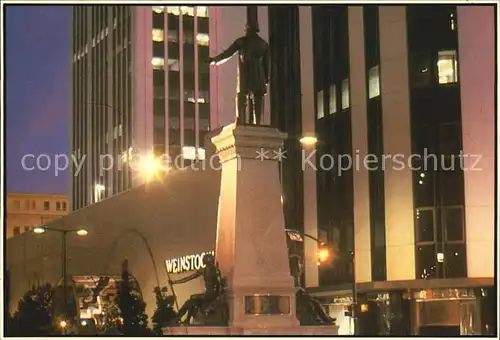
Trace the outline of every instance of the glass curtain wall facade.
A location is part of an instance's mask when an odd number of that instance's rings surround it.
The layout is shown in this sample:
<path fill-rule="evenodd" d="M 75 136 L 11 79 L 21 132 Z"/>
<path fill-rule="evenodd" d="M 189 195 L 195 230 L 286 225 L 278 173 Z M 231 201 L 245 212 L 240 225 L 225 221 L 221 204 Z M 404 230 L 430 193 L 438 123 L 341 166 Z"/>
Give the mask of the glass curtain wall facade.
<path fill-rule="evenodd" d="M 208 8 L 203 6 L 153 6 L 152 14 L 153 18 L 152 37 L 153 58 L 152 62 L 153 72 L 154 151 L 156 156 L 167 154 L 174 158 L 181 155 L 185 161 L 201 159 L 205 156 L 203 146 L 205 134 L 210 130 L 209 92 L 210 88 L 209 66 L 206 62 L 209 56 L 209 35 Z"/>
<path fill-rule="evenodd" d="M 352 255 L 353 249 L 353 203 L 352 166 L 349 170 L 347 157 L 352 157 L 350 105 L 348 25 L 348 15 L 347 6 L 333 5 L 312 7 L 314 63 L 314 89 L 316 96 L 316 131 L 318 140 L 317 151 L 317 169 L 318 235 L 320 240 L 325 240 L 333 246 L 335 253 L 332 257 L 332 262 L 323 264 L 319 268 L 319 286 L 325 286 L 352 283 L 353 279 Z"/>
<path fill-rule="evenodd" d="M 210 127 L 209 93 L 210 89 L 209 66 L 206 62 L 209 55 L 209 28 L 208 7 L 178 6 L 172 7 L 152 6 L 152 26 L 147 35 L 138 29 L 144 19 L 138 15 L 140 7 L 128 6 L 72 6 L 72 65 L 73 99 L 71 131 L 71 153 L 78 159 L 85 157 L 84 166 L 79 169 L 72 167 L 71 186 L 71 210 L 77 210 L 129 189 L 133 186 L 134 173 L 129 165 L 134 153 L 133 137 L 139 128 L 138 122 L 150 122 L 149 113 L 144 110 L 133 110 L 138 100 L 136 90 L 143 80 L 152 81 L 152 95 L 147 94 L 146 100 L 152 102 L 153 113 L 152 142 L 146 142 L 145 150 L 152 150 L 156 156 L 167 154 L 173 159 L 178 156 L 182 157 L 179 164 L 205 158 L 204 138 Z M 150 55 L 137 49 L 152 48 L 151 66 L 134 68 L 138 62 L 134 57 Z M 152 68 L 152 80 L 147 77 Z"/>
<path fill-rule="evenodd" d="M 410 79 L 411 118 L 413 153 L 422 155 L 422 160 L 415 162 L 414 168 L 422 169 L 414 171 L 413 181 L 415 217 L 416 279 L 455 278 L 467 277 L 465 235 L 464 202 L 464 185 L 463 172 L 459 155 L 462 145 L 460 84 L 458 71 L 459 55 L 457 30 L 460 25 L 457 21 L 456 6 L 407 6 L 408 55 Z"/>
<path fill-rule="evenodd" d="M 72 13 L 72 60 L 73 94 L 71 151 L 79 160 L 86 156 L 85 165 L 80 170 L 72 167 L 72 210 L 77 210 L 115 193 L 128 189 L 131 185 L 131 170 L 126 166 L 120 171 L 105 172 L 101 169 L 110 165 L 101 163 L 100 155 L 109 155 L 107 161 L 117 160 L 126 155 L 131 147 L 132 125 L 131 121 L 132 109 L 132 6 L 74 6 Z"/>

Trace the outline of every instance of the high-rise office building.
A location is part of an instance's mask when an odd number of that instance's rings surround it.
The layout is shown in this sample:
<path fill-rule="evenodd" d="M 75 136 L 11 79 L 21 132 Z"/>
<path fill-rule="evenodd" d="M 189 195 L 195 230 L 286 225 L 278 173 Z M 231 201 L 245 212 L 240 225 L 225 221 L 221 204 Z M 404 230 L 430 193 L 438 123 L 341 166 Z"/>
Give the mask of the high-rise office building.
<path fill-rule="evenodd" d="M 77 210 L 103 199 L 127 190 L 145 180 L 130 163 L 139 159 L 143 161 L 154 155 L 158 156 L 166 154 L 173 160 L 180 155 L 183 162 L 204 157 L 203 142 L 205 134 L 210 128 L 209 92 L 210 88 L 209 65 L 204 62 L 209 57 L 209 15 L 207 6 L 176 6 L 73 6 L 72 29 L 73 100 L 71 134 L 71 153 L 83 162 L 82 169 L 72 166 L 71 187 L 71 210 Z"/>
<path fill-rule="evenodd" d="M 287 227 L 301 229 L 331 246 L 331 261 L 317 266 L 314 260 L 306 261 L 305 282 L 309 290 L 323 302 L 340 325 L 343 334 L 352 332 L 350 319 L 344 309 L 355 298 L 364 307 L 357 319 L 357 334 L 475 334 L 491 332 L 495 330 L 494 247 L 494 58 L 494 7 L 444 5 L 422 6 L 360 6 L 328 5 L 324 6 L 269 6 L 269 40 L 274 66 L 271 79 L 271 109 L 280 128 L 289 134 L 284 171 L 285 183 L 284 201 Z M 298 138 L 313 134 L 318 140 L 314 149 L 302 150 Z M 315 259 L 317 243 L 305 240 L 305 259 Z"/>

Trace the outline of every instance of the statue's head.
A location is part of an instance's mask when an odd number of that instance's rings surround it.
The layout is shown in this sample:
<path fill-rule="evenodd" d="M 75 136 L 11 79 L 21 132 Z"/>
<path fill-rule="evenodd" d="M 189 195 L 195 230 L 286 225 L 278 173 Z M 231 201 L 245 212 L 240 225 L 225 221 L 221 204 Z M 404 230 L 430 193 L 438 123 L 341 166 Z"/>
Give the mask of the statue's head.
<path fill-rule="evenodd" d="M 245 26 L 245 32 L 247 35 L 256 34 L 260 32 L 258 25 L 254 26 L 255 25 L 249 25 L 248 22 Z"/>
<path fill-rule="evenodd" d="M 211 254 L 205 254 L 203 258 L 203 263 L 205 266 L 209 264 L 215 264 L 215 257 Z"/>

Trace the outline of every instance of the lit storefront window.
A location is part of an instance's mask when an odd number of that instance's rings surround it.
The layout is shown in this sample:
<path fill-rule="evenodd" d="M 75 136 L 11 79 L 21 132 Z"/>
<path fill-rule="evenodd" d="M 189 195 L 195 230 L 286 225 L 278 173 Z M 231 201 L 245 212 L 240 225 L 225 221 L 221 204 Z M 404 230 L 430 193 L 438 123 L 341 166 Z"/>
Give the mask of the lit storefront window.
<path fill-rule="evenodd" d="M 445 51 L 438 51 L 438 60 L 437 64 L 438 68 L 438 72 L 439 84 L 457 83 L 458 79 L 458 66 L 456 52 L 455 50 L 449 50 Z"/>
<path fill-rule="evenodd" d="M 164 58 L 154 57 L 152 59 L 152 63 L 153 69 L 160 70 L 164 69 Z"/>
<path fill-rule="evenodd" d="M 152 37 L 153 41 L 158 42 L 163 42 L 164 40 L 164 33 L 162 29 L 155 29 L 155 27 L 152 31 Z"/>

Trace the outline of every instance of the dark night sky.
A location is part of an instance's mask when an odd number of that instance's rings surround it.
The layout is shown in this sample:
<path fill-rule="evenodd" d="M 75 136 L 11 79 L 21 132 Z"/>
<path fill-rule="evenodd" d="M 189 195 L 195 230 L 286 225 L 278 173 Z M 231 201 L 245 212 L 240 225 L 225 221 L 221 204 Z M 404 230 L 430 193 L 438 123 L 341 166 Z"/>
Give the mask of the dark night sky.
<path fill-rule="evenodd" d="M 68 171 L 62 172 L 56 177 L 53 164 L 47 171 L 36 170 L 32 171 L 24 171 L 20 161 L 25 154 L 48 154 L 53 162 L 55 154 L 67 154 L 69 149 L 69 131 L 71 103 L 71 81 L 70 18 L 71 8 L 67 6 L 5 6 L 5 33 L 6 109 L 6 162 L 7 192 L 67 193 L 69 184 Z M 31 159 L 27 166 L 31 166 L 36 163 Z"/>

